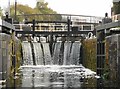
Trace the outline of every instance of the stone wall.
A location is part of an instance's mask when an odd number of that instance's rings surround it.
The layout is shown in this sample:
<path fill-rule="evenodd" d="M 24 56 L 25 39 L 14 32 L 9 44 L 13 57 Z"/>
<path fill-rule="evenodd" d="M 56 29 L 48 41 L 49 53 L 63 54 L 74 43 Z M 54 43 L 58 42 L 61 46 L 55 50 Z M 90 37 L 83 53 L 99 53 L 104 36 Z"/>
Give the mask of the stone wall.
<path fill-rule="evenodd" d="M 106 37 L 106 49 L 107 47 L 106 54 L 106 59 L 108 60 L 105 62 L 109 64 L 110 75 L 110 79 L 114 81 L 118 81 L 116 80 L 120 81 L 120 35 L 116 34 L 117 35 L 113 35 Z"/>
<path fill-rule="evenodd" d="M 1 33 L 0 34 L 0 80 L 3 79 L 9 78 L 10 75 L 12 75 L 14 68 L 13 69 L 13 64 L 12 55 L 13 57 L 12 50 L 14 49 L 15 51 L 15 60 L 17 61 L 15 61 L 17 66 L 16 67 L 16 72 L 19 70 L 17 70 L 20 65 L 21 55 L 20 48 L 21 50 L 20 41 L 15 37 L 13 38 L 12 36 L 7 34 Z M 14 44 L 14 48 L 13 49 L 12 48 Z M 14 38 L 14 42 L 13 40 Z M 3 71 L 3 75 L 2 73 Z"/>
<path fill-rule="evenodd" d="M 96 71 L 96 44 L 97 40 L 95 38 L 93 39 L 87 39 L 82 41 L 83 53 L 83 57 L 82 55 L 83 59 L 82 57 L 83 61 L 83 65 L 88 68 L 94 71 Z"/>
<path fill-rule="evenodd" d="M 119 80 L 120 82 L 120 34 L 114 34 L 116 35 L 107 36 L 105 40 L 105 54 L 106 56 L 104 62 L 104 75 L 103 73 L 102 78 L 105 82 L 105 84 L 110 84 L 108 85 L 104 85 L 107 86 L 118 86 L 116 85 L 120 83 Z M 95 39 L 87 39 L 85 40 L 82 41 L 83 52 L 82 50 L 83 54 L 83 65 L 88 68 L 94 71 L 96 71 L 96 66 L 97 68 L 96 63 L 97 63 L 96 54 L 97 49 L 96 48 L 96 44 L 97 40 Z"/>
<path fill-rule="evenodd" d="M 1 72 L 1 74 L 0 74 L 0 79 L 2 79 L 2 78 L 5 79 L 6 76 L 7 76 L 7 74 L 9 74 L 10 73 L 10 70 L 9 67 L 10 67 L 10 55 L 9 55 L 10 50 L 9 50 L 9 41 L 10 41 L 10 36 L 5 34 L 0 34 L 0 72 Z M 2 76 L 2 71 L 4 76 Z M 8 71 L 8 72 L 7 71 Z M 6 72 L 7 72 L 7 73 Z"/>

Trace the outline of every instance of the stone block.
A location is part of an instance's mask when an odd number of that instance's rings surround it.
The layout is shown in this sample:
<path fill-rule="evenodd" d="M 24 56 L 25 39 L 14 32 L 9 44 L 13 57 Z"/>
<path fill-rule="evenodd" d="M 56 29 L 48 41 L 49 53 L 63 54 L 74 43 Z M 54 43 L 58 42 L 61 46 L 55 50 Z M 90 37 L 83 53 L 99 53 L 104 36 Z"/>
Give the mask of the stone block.
<path fill-rule="evenodd" d="M 109 48 L 108 46 L 109 50 L 108 53 L 109 63 L 110 71 L 110 75 L 112 79 L 116 79 L 116 80 L 120 81 L 120 35 L 119 34 L 115 34 L 115 35 L 108 36 L 106 39 L 106 43 L 107 41 Z"/>

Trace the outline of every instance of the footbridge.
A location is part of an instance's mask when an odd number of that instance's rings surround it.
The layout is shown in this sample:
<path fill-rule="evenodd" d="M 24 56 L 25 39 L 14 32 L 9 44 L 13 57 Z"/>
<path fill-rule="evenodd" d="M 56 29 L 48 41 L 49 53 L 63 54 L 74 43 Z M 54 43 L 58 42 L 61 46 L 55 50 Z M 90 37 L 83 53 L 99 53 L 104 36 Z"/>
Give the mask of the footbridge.
<path fill-rule="evenodd" d="M 99 24 L 99 22 L 103 19 L 100 17 L 91 16 L 77 15 L 60 14 L 32 14 L 30 15 L 19 15 L 16 17 L 21 18 L 22 16 L 26 17 L 25 18 L 24 22 L 18 24 L 14 23 L 14 25 L 16 29 L 15 31 L 16 35 L 17 36 L 23 34 L 21 35 L 28 36 L 28 34 L 34 36 L 32 37 L 37 36 L 46 36 L 53 35 L 57 37 L 58 37 L 62 36 L 60 37 L 69 36 L 76 37 L 87 36 L 89 34 L 97 35 L 96 34 L 95 26 Z M 41 19 L 39 18 L 42 17 L 47 17 L 43 19 Z M 31 19 L 32 18 L 34 19 Z"/>

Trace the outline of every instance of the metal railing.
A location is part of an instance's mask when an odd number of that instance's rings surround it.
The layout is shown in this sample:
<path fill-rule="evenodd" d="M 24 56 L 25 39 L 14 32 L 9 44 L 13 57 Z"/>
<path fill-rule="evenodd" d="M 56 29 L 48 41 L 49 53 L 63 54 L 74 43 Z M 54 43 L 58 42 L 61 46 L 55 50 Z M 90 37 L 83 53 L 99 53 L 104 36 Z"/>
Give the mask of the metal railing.
<path fill-rule="evenodd" d="M 92 16 L 82 15 L 67 14 L 30 14 L 28 15 L 25 14 L 21 15 L 17 15 L 17 19 L 18 18 L 24 17 L 24 19 L 30 20 L 34 18 L 35 19 L 44 21 L 47 20 L 52 21 L 56 20 L 63 21 L 67 21 L 67 17 L 68 18 L 72 19 L 70 20 L 74 22 L 74 21 L 77 22 L 92 23 L 99 23 L 99 21 L 102 21 L 103 17 Z"/>

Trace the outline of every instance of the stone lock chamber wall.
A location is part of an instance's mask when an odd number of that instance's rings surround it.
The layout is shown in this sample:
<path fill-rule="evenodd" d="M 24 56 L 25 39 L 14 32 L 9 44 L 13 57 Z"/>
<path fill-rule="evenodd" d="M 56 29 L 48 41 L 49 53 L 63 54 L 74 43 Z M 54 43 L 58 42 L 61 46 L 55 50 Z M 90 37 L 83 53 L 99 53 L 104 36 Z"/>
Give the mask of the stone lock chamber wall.
<path fill-rule="evenodd" d="M 96 44 L 97 40 L 95 38 L 93 39 L 86 39 L 82 41 L 82 46 L 83 50 L 82 48 L 83 56 L 82 55 L 83 58 L 83 65 L 88 68 L 94 71 L 96 71 Z"/>
<path fill-rule="evenodd" d="M 117 34 L 113 35 L 106 37 L 106 60 L 108 61 L 106 61 L 109 65 L 110 74 L 110 78 L 111 80 L 116 82 L 119 81 L 120 81 L 120 34 Z"/>
<path fill-rule="evenodd" d="M 0 80 L 6 80 L 12 76 L 13 74 L 13 70 L 14 70 L 12 56 L 13 56 L 12 52 L 13 50 L 14 48 L 15 52 L 15 56 L 14 54 L 15 58 L 15 62 L 16 66 L 15 68 L 16 70 L 15 71 L 18 72 L 18 69 L 20 65 L 21 55 L 21 47 L 20 42 L 16 37 L 12 38 L 12 36 L 4 33 L 0 33 Z M 12 50 L 12 46 L 13 48 Z"/>

